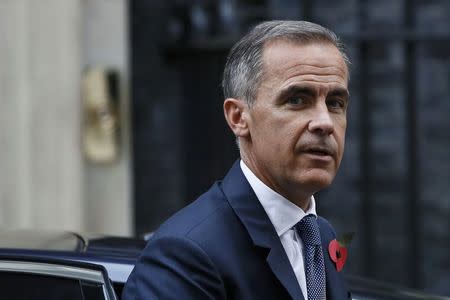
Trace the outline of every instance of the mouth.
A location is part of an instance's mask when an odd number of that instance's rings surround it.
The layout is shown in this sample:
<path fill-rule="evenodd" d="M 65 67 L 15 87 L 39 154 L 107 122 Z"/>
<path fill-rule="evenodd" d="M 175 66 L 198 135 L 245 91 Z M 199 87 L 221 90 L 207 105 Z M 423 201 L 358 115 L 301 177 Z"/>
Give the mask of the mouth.
<path fill-rule="evenodd" d="M 305 149 L 304 150 L 305 153 L 314 155 L 319 156 L 332 156 L 335 154 L 330 149 L 322 147 L 309 147 Z"/>
<path fill-rule="evenodd" d="M 331 147 L 327 147 L 320 145 L 316 146 L 312 145 L 311 146 L 307 146 L 302 149 L 302 153 L 311 160 L 317 163 L 323 164 L 327 164 L 327 165 L 331 163 L 335 160 L 336 154 L 336 153 Z"/>

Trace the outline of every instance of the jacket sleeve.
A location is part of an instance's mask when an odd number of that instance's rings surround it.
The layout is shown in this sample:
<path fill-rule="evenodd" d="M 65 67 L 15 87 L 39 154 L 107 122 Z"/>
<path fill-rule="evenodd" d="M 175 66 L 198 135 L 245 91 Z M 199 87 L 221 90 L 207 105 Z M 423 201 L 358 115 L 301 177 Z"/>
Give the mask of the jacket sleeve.
<path fill-rule="evenodd" d="M 187 238 L 163 236 L 153 238 L 148 244 L 128 280 L 123 292 L 122 299 L 126 300 L 161 299 L 226 299 L 224 284 L 211 260 L 203 250 L 194 242 Z"/>

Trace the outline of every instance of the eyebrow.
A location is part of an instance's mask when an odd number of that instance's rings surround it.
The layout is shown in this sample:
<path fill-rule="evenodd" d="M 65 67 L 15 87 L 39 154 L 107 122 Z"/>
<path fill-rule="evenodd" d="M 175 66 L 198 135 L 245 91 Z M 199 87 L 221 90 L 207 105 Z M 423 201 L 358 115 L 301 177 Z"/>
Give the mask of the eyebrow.
<path fill-rule="evenodd" d="M 349 91 L 346 89 L 341 88 L 337 88 L 332 90 L 331 90 L 328 95 L 329 96 L 337 96 L 346 98 L 348 100 L 350 96 Z"/>
<path fill-rule="evenodd" d="M 301 94 L 311 96 L 315 96 L 316 92 L 312 87 L 307 86 L 303 86 L 293 85 L 295 86 L 290 86 L 280 92 L 277 98 L 279 99 L 283 99 L 290 96 Z M 332 88 L 332 90 L 328 93 L 327 97 L 331 97 L 336 96 L 345 98 L 345 99 L 349 100 L 350 96 L 349 92 L 346 88 Z"/>
<path fill-rule="evenodd" d="M 279 99 L 283 99 L 287 97 L 296 95 L 301 94 L 306 95 L 313 96 L 316 94 L 313 88 L 306 86 L 300 86 L 294 85 L 296 86 L 290 86 L 285 89 L 280 91 L 277 98 Z"/>

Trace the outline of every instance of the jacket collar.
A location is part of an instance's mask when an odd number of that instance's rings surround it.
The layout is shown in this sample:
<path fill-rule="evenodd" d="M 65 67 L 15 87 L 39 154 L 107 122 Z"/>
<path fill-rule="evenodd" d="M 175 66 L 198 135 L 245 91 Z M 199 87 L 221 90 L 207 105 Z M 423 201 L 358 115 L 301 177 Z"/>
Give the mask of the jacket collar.
<path fill-rule="evenodd" d="M 266 260 L 275 275 L 289 293 L 293 299 L 303 299 L 302 293 L 294 272 L 275 229 L 270 220 L 245 177 L 239 165 L 239 161 L 236 161 L 222 182 L 221 187 L 234 211 L 248 232 L 254 244 L 259 247 L 267 249 L 267 255 Z"/>

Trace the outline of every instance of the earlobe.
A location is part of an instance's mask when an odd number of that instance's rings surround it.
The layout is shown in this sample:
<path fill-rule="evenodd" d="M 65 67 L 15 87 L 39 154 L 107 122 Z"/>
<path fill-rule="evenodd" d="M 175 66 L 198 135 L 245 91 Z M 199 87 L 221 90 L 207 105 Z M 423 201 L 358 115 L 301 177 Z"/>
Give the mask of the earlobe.
<path fill-rule="evenodd" d="M 231 98 L 227 98 L 224 102 L 223 106 L 225 118 L 229 126 L 233 132 L 237 137 L 243 137 L 248 135 L 248 131 L 247 116 L 246 110 L 247 106 L 244 101 L 237 99 Z"/>

